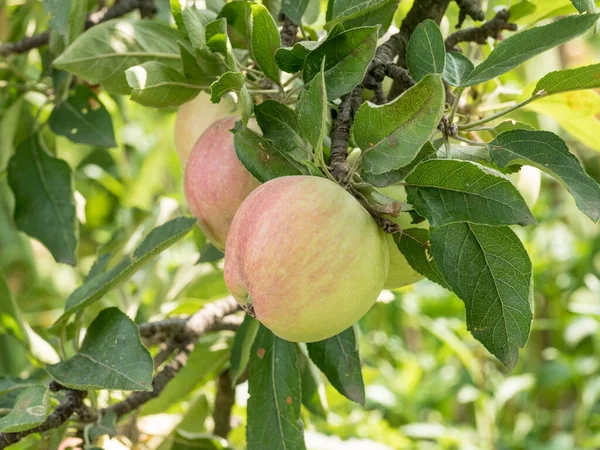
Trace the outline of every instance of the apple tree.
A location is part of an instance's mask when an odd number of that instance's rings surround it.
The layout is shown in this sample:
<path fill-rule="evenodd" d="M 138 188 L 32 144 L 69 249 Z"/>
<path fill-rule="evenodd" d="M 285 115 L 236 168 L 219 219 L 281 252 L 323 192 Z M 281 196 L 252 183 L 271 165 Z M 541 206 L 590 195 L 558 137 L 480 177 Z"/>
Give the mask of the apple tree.
<path fill-rule="evenodd" d="M 68 273 L 69 294 L 54 309 L 40 296 L 36 324 L 26 321 L 14 293 L 22 289 L 11 274 L 0 272 L 0 332 L 11 336 L 14 372 L 0 379 L 0 447 L 58 448 L 59 444 L 99 449 L 109 437 L 124 436 L 140 448 L 235 448 L 226 438 L 241 428 L 232 421 L 236 386 L 248 384 L 244 445 L 250 450 L 305 449 L 304 421 L 326 414 L 319 391 L 324 379 L 349 400 L 364 405 L 366 396 L 355 324 L 372 308 L 383 290 L 402 288 L 426 278 L 463 300 L 466 325 L 472 335 L 508 372 L 518 364 L 520 350 L 527 344 L 534 319 L 532 264 L 519 229 L 538 225 L 533 213 L 541 172 L 568 191 L 581 213 L 594 223 L 600 221 L 600 185 L 587 172 L 560 135 L 529 124 L 525 112 L 552 96 L 600 87 L 600 63 L 553 71 L 533 80 L 516 77 L 529 59 L 595 30 L 600 16 L 593 2 L 571 0 L 546 13 L 536 13 L 536 3 L 469 0 L 233 0 L 51 0 L 18 2 L 0 1 L 0 178 L 3 201 L 11 211 L 12 245 L 33 237 L 38 252 L 52 255 L 55 273 Z M 199 384 L 215 381 L 214 398 L 179 407 L 212 417 L 211 435 L 200 434 L 191 420 L 157 443 L 141 440 L 136 421 L 140 415 L 164 412 L 180 402 Z M 182 181 L 174 197 L 158 201 L 155 194 L 169 168 L 160 141 L 139 152 L 132 151 L 142 134 L 127 122 L 129 107 L 144 108 L 175 142 Z M 201 290 L 203 302 L 176 303 L 190 289 Z M 177 258 L 178 249 L 192 247 L 195 261 Z M 117 215 L 93 214 L 99 202 Z M 486 100 L 500 98 L 507 104 L 486 109 Z M 20 269 L 26 274 L 35 255 Z M 519 92 L 506 86 L 522 83 Z M 174 132 L 169 122 L 176 110 Z"/>

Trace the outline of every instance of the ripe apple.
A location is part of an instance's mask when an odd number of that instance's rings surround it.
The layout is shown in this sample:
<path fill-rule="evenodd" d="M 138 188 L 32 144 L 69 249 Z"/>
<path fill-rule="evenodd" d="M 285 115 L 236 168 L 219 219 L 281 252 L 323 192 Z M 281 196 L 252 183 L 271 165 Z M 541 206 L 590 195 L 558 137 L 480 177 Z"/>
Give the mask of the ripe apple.
<path fill-rule="evenodd" d="M 388 275 L 384 287 L 386 289 L 394 289 L 413 284 L 423 279 L 422 275 L 412 269 L 412 268 L 399 250 L 392 236 L 387 234 L 387 242 L 389 246 L 390 260 L 390 265 Z M 400 202 L 406 202 L 406 194 L 404 186 L 398 185 L 378 189 L 381 193 Z M 402 229 L 413 228 L 429 228 L 428 222 L 424 221 L 413 225 L 411 215 L 403 211 L 399 217 L 392 219 L 400 225 Z"/>
<path fill-rule="evenodd" d="M 230 117 L 236 114 L 236 105 L 231 96 L 226 95 L 222 97 L 221 101 L 217 104 L 211 103 L 209 94 L 201 91 L 194 99 L 180 106 L 176 116 L 174 131 L 175 133 L 175 147 L 182 164 L 184 166 L 195 143 L 203 132 L 213 123 L 221 118 Z"/>
<path fill-rule="evenodd" d="M 185 194 L 188 206 L 193 216 L 197 218 L 199 226 L 211 242 L 222 251 L 225 247 L 228 231 L 237 209 L 247 196 L 260 184 L 243 166 L 238 159 L 234 147 L 234 137 L 230 131 L 239 117 L 230 117 L 216 121 L 207 128 L 197 141 L 192 150 L 186 165 L 184 180 Z"/>
<path fill-rule="evenodd" d="M 314 342 L 334 336 L 349 327 L 366 313 L 376 301 L 387 276 L 389 255 L 385 235 L 373 219 L 354 197 L 338 185 L 324 178 L 309 176 L 286 176 L 269 181 L 257 189 L 243 202 L 234 218 L 227 241 L 224 275 L 228 289 L 240 304 L 247 308 L 252 307 L 258 320 L 283 339 L 298 342 Z"/>

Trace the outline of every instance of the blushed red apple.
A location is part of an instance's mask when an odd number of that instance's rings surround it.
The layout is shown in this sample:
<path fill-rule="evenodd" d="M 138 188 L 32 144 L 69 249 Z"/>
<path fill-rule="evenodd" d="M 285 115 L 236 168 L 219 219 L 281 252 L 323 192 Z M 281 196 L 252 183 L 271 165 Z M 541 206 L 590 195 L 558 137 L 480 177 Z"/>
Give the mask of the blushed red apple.
<path fill-rule="evenodd" d="M 211 242 L 220 249 L 224 249 L 230 225 L 239 206 L 250 193 L 260 184 L 243 166 L 237 157 L 234 146 L 234 137 L 230 130 L 239 118 L 231 117 L 216 121 L 207 128 L 197 141 L 192 150 L 186 165 L 184 180 L 185 195 L 189 209 L 193 216 L 197 218 L 199 226 Z"/>
<path fill-rule="evenodd" d="M 233 117 L 236 113 L 236 104 L 230 96 L 224 95 L 218 104 L 211 103 L 209 94 L 201 91 L 194 99 L 180 106 L 176 116 L 174 130 L 175 144 L 176 150 L 182 164 L 185 165 L 192 149 L 195 143 L 205 130 L 213 123 L 217 120 L 227 117 Z"/>
<path fill-rule="evenodd" d="M 358 201 L 340 186 L 324 178 L 308 176 L 286 176 L 269 181 L 257 189 L 242 203 L 231 225 L 225 258 L 225 282 L 231 293 L 242 306 L 252 306 L 258 320 L 283 339 L 298 342 L 314 342 L 334 336 L 349 327 L 364 315 L 376 301 L 387 276 L 389 255 L 385 234 Z"/>

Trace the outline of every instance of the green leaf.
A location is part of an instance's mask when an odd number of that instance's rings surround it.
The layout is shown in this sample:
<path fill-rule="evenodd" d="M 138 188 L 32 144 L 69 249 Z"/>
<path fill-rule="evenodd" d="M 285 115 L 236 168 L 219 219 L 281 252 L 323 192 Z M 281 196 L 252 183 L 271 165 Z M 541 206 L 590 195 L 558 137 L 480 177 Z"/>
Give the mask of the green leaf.
<path fill-rule="evenodd" d="M 211 84 L 211 102 L 215 103 L 219 103 L 221 98 L 225 93 L 233 91 L 238 93 L 242 111 L 242 115 L 245 125 L 248 121 L 252 112 L 253 100 L 246 87 L 244 75 L 240 72 L 225 72 L 218 80 Z"/>
<path fill-rule="evenodd" d="M 201 255 L 198 261 L 198 264 L 202 263 L 213 262 L 219 261 L 223 259 L 224 253 L 212 244 L 208 242 L 202 247 L 200 253 Z"/>
<path fill-rule="evenodd" d="M 62 35 L 68 35 L 68 22 L 71 0 L 43 0 L 43 6 L 45 10 L 50 16 L 49 25 L 52 30 Z"/>
<path fill-rule="evenodd" d="M 449 149 L 444 145 L 441 146 L 436 153 L 436 159 L 450 159 L 477 162 L 484 165 L 493 165 L 489 152 L 487 148 L 482 146 L 470 146 L 451 144 Z M 494 133 L 494 131 L 490 131 L 490 133 Z"/>
<path fill-rule="evenodd" d="M 182 19 L 188 33 L 190 41 L 195 49 L 211 59 L 215 61 L 218 59 L 210 50 L 206 42 L 206 26 L 217 18 L 216 14 L 209 10 L 201 9 L 192 6 L 182 10 Z"/>
<path fill-rule="evenodd" d="M 228 51 L 227 22 L 225 18 L 220 18 L 208 23 L 206 26 L 205 35 L 207 47 L 216 53 L 220 53 L 226 56 Z"/>
<path fill-rule="evenodd" d="M 300 372 L 301 382 L 302 404 L 312 413 L 324 419 L 327 419 L 326 402 L 323 383 L 321 375 L 317 368 L 310 360 L 302 346 L 298 346 L 298 364 Z"/>
<path fill-rule="evenodd" d="M 281 151 L 273 145 L 266 138 L 247 128 L 234 130 L 234 144 L 237 156 L 244 166 L 256 179 L 262 183 L 274 178 L 290 175 L 295 175 L 308 174 L 307 169 L 297 162 L 290 156 Z"/>
<path fill-rule="evenodd" d="M 67 300 L 65 311 L 54 325 L 52 329 L 57 330 L 71 315 L 97 301 L 112 289 L 130 277 L 144 264 L 151 258 L 169 247 L 182 238 L 195 226 L 196 222 L 195 218 L 179 217 L 168 222 L 152 230 L 137 248 L 132 256 L 126 256 L 118 264 L 104 272 L 85 280 L 83 284 L 72 293 Z"/>
<path fill-rule="evenodd" d="M 295 344 L 284 340 L 277 337 L 264 326 L 260 326 L 250 357 L 249 372 L 249 398 L 247 406 L 247 450 L 267 449 L 272 450 L 302 450 L 306 449 L 301 418 L 301 393 L 300 376 L 297 360 L 297 350 Z"/>
<path fill-rule="evenodd" d="M 245 79 L 243 73 L 239 72 L 225 72 L 218 80 L 211 84 L 211 102 L 215 103 L 219 103 L 222 96 L 226 93 L 231 91 L 238 92 L 245 86 Z"/>
<path fill-rule="evenodd" d="M 458 52 L 454 52 L 446 54 L 446 62 L 444 67 L 443 78 L 447 83 L 453 86 L 461 86 L 469 77 L 474 68 L 474 66 L 470 59 Z"/>
<path fill-rule="evenodd" d="M 514 4 L 509 8 L 510 18 L 513 23 L 520 19 L 536 11 L 536 5 L 529 0 L 522 0 L 518 3 Z"/>
<path fill-rule="evenodd" d="M 50 14 L 50 27 L 52 31 L 58 33 L 63 39 L 65 44 L 69 44 L 84 31 L 85 21 L 89 2 L 86 0 L 43 0 L 44 9 Z"/>
<path fill-rule="evenodd" d="M 329 115 L 327 100 L 327 95 L 323 69 L 315 77 L 310 85 L 298 102 L 296 106 L 296 110 L 298 115 L 298 123 L 301 135 L 313 148 L 313 152 L 318 155 L 322 155 L 323 140 L 326 130 L 326 126 Z"/>
<path fill-rule="evenodd" d="M 7 283 L 2 269 L 0 267 L 0 334 L 9 333 L 13 334 L 18 339 L 23 342 L 28 342 L 28 336 L 26 323 L 23 320 L 20 309 L 15 301 Z"/>
<path fill-rule="evenodd" d="M 597 137 L 596 131 L 600 125 L 600 117 L 597 112 L 600 111 L 600 96 L 595 93 L 591 93 L 586 91 L 572 91 L 549 96 L 540 97 L 525 106 L 526 109 L 551 118 L 555 120 L 560 126 L 565 131 L 573 138 L 588 147 L 600 152 L 600 141 Z"/>
<path fill-rule="evenodd" d="M 204 74 L 215 78 L 228 69 L 222 58 L 212 52 L 208 46 L 206 40 L 206 26 L 217 18 L 214 12 L 207 10 L 201 10 L 194 7 L 188 7 L 183 10 L 182 15 L 192 46 L 195 50 L 198 64 Z"/>
<path fill-rule="evenodd" d="M 8 180 L 15 197 L 14 221 L 18 229 L 39 240 L 46 246 L 58 262 L 74 265 L 76 261 L 76 252 L 78 240 L 78 232 L 73 194 L 73 178 L 71 169 L 65 161 L 52 157 L 40 146 L 38 134 L 34 134 L 20 143 L 8 165 Z"/>
<path fill-rule="evenodd" d="M 535 96 L 542 90 L 546 95 L 556 94 L 564 92 L 585 89 L 591 89 L 600 88 L 600 64 L 592 65 L 573 69 L 551 72 L 539 80 L 534 91 Z"/>
<path fill-rule="evenodd" d="M 314 24 L 319 18 L 321 11 L 321 0 L 309 0 L 309 2 L 303 17 L 303 23 L 309 25 Z"/>
<path fill-rule="evenodd" d="M 329 3 L 327 13 L 327 21 L 336 22 L 343 19 L 349 19 L 363 15 L 370 11 L 379 7 L 387 2 L 389 0 L 330 0 Z"/>
<path fill-rule="evenodd" d="M 252 347 L 259 329 L 260 323 L 258 320 L 253 319 L 250 315 L 246 315 L 242 324 L 236 333 L 231 351 L 230 364 L 230 376 L 233 387 L 236 385 L 239 378 L 245 370 L 248 364 Z"/>
<path fill-rule="evenodd" d="M 362 376 L 360 359 L 358 351 L 358 345 L 355 327 L 351 327 L 341 333 L 328 339 L 321 341 L 307 344 L 307 346 L 310 358 L 315 364 L 326 376 L 334 388 L 341 394 L 351 400 L 363 405 L 365 404 L 365 389 Z"/>
<path fill-rule="evenodd" d="M 113 411 L 108 411 L 100 416 L 95 424 L 90 427 L 88 431 L 89 442 L 95 442 L 102 436 L 107 435 L 111 438 L 115 437 L 118 433 L 116 427 L 117 414 Z"/>
<path fill-rule="evenodd" d="M 177 42 L 179 35 L 177 31 L 160 22 L 143 20 L 116 19 L 101 23 L 91 28 L 76 39 L 54 62 L 54 67 L 63 70 L 69 71 L 93 84 L 101 84 L 108 92 L 116 94 L 129 94 L 131 90 L 127 83 L 124 71 L 128 68 L 151 60 L 162 62 L 176 68 L 181 66 Z"/>
<path fill-rule="evenodd" d="M 36 333 L 23 319 L 21 311 L 12 294 L 9 288 L 3 273 L 0 268 L 0 335 L 5 334 L 10 334 L 20 341 L 25 349 L 35 358 L 44 363 L 54 363 L 60 359 L 51 345 Z M 2 384 L 0 379 L 0 395 L 2 395 Z M 16 351 L 21 351 L 17 347 Z"/>
<path fill-rule="evenodd" d="M 185 41 L 178 41 L 184 76 L 187 82 L 200 86 L 208 86 L 215 81 L 215 75 L 205 72 L 198 60 L 196 53 L 191 44 Z"/>
<path fill-rule="evenodd" d="M 189 35 L 183 19 L 182 10 L 183 12 L 182 4 L 182 0 L 170 0 L 170 5 L 171 13 L 175 22 L 177 28 L 183 36 L 184 38 L 189 39 Z"/>
<path fill-rule="evenodd" d="M 71 43 L 84 32 L 88 10 L 89 0 L 83 0 L 79 1 L 75 0 L 71 0 L 70 4 L 68 20 L 68 31 L 65 37 L 66 38 L 65 43 L 69 44 Z"/>
<path fill-rule="evenodd" d="M 427 141 L 419 151 L 412 161 L 407 165 L 401 168 L 380 174 L 374 174 L 369 172 L 363 171 L 361 175 L 364 181 L 371 184 L 376 187 L 384 187 L 392 185 L 404 180 L 409 173 L 413 171 L 416 166 L 421 162 L 429 158 L 437 152 L 431 142 Z"/>
<path fill-rule="evenodd" d="M 439 226 L 449 223 L 466 221 L 491 225 L 511 225 L 516 224 L 524 226 L 537 223 L 518 190 L 503 174 L 474 162 L 437 159 L 421 162 L 406 179 L 406 189 L 408 202 L 416 209 L 419 214 L 428 219 L 432 226 Z"/>
<path fill-rule="evenodd" d="M 211 22 L 206 25 L 206 45 L 214 52 L 222 54 L 225 58 L 230 69 L 236 69 L 237 67 L 235 58 L 233 54 L 233 50 L 227 34 L 227 20 L 224 18 L 220 18 Z"/>
<path fill-rule="evenodd" d="M 318 74 L 321 69 L 323 59 L 325 58 L 325 71 L 324 75 L 329 100 L 336 99 L 349 92 L 362 81 L 369 65 L 375 54 L 377 43 L 377 36 L 378 26 L 356 28 L 340 33 L 330 39 L 329 37 L 306 57 L 304 69 L 304 80 L 307 84 Z"/>
<path fill-rule="evenodd" d="M 302 41 L 297 43 L 292 48 L 279 48 L 275 54 L 275 60 L 280 69 L 289 73 L 295 73 L 299 71 L 303 68 L 306 58 L 314 49 L 318 47 L 319 43 L 315 41 Z"/>
<path fill-rule="evenodd" d="M 380 25 L 379 32 L 379 37 L 383 37 L 391 25 L 395 12 L 400 2 L 399 0 L 387 0 L 374 9 L 367 10 L 365 13 L 353 18 L 345 20 L 342 23 L 345 29 L 348 29 L 367 26 Z"/>
<path fill-rule="evenodd" d="M 248 23 L 250 14 L 250 10 L 246 1 L 235 1 L 225 4 L 218 16 L 218 18 L 225 17 L 228 23 L 228 35 L 234 48 L 247 48 L 249 39 Z"/>
<path fill-rule="evenodd" d="M 577 158 L 571 153 L 563 140 L 551 132 L 543 131 L 513 130 L 502 133 L 490 143 L 491 155 L 495 163 L 502 167 L 514 164 L 533 165 L 558 180 L 573 196 L 579 209 L 595 222 L 600 221 L 600 185 L 586 174 Z"/>
<path fill-rule="evenodd" d="M 226 0 L 207 0 L 205 1 L 206 5 L 207 9 L 208 9 L 216 13 L 218 13 L 222 10 L 226 3 Z"/>
<path fill-rule="evenodd" d="M 298 161 L 307 160 L 311 158 L 311 152 L 306 142 L 301 138 L 298 118 L 296 112 L 287 106 L 274 100 L 267 100 L 255 106 L 255 116 L 264 137 L 271 141 L 274 146 L 280 151 L 289 155 Z"/>
<path fill-rule="evenodd" d="M 14 153 L 16 145 L 24 138 L 29 135 L 31 129 L 34 127 L 33 118 L 28 107 L 28 103 L 25 99 L 25 96 L 22 96 L 17 99 L 8 107 L 4 107 L 3 117 L 0 121 L 0 167 L 5 168 L 10 158 Z"/>
<path fill-rule="evenodd" d="M 596 5 L 594 0 L 571 0 L 571 2 L 579 12 L 583 14 L 584 13 L 588 12 L 593 14 L 598 12 Z"/>
<path fill-rule="evenodd" d="M 302 18 L 305 12 L 310 0 L 282 0 L 281 8 L 283 13 L 287 16 L 297 24 L 302 24 Z"/>
<path fill-rule="evenodd" d="M 23 390 L 19 395 L 12 410 L 4 417 L 0 419 L 0 432 L 11 433 L 29 430 L 34 428 L 45 422 L 49 414 L 50 404 L 48 389 L 42 385 L 34 385 Z"/>
<path fill-rule="evenodd" d="M 412 35 L 408 44 L 406 55 L 407 64 L 411 74 L 415 81 L 419 81 L 424 78 L 427 74 L 443 74 L 446 58 L 446 51 L 443 37 L 439 28 L 433 20 L 428 19 L 418 25 Z"/>
<path fill-rule="evenodd" d="M 442 115 L 444 106 L 444 90 L 440 75 L 427 75 L 424 79 L 408 90 L 392 102 L 379 106 L 368 103 L 364 103 L 357 112 L 352 129 L 353 136 L 359 147 L 363 150 L 362 171 L 377 174 L 385 173 L 405 166 L 411 163 L 423 146 L 436 130 Z"/>
<path fill-rule="evenodd" d="M 431 254 L 429 239 L 429 232 L 427 229 L 415 228 L 403 229 L 401 233 L 394 235 L 394 240 L 398 248 L 412 269 L 424 276 L 430 280 L 451 291 L 453 290 L 440 272 Z"/>
<path fill-rule="evenodd" d="M 486 60 L 476 67 L 461 87 L 471 86 L 491 80 L 511 70 L 534 56 L 581 35 L 595 23 L 599 16 L 590 14 L 570 16 L 552 23 L 523 31 L 499 43 Z"/>
<path fill-rule="evenodd" d="M 62 385 L 72 389 L 89 390 L 98 390 L 102 389 L 136 391 L 152 391 L 153 360 L 149 351 L 143 346 L 137 326 L 129 317 L 117 308 L 109 308 L 103 310 L 90 325 L 78 353 L 73 357 L 59 363 L 47 367 L 48 373 Z"/>
<path fill-rule="evenodd" d="M 154 61 L 149 61 L 140 65 L 134 66 L 126 70 L 126 76 L 128 84 L 132 88 L 131 99 L 136 102 L 145 106 L 158 108 L 178 106 L 189 101 L 197 95 L 201 87 L 187 83 L 185 77 L 173 68 L 165 64 Z"/>
<path fill-rule="evenodd" d="M 49 126 L 54 133 L 66 137 L 73 142 L 93 146 L 105 148 L 116 147 L 113 125 L 111 116 L 94 92 L 84 85 L 78 85 L 72 95 L 64 102 L 58 104 L 53 110 L 49 118 Z"/>
<path fill-rule="evenodd" d="M 251 36 L 250 40 L 252 53 L 256 61 L 266 76 L 279 85 L 280 72 L 275 60 L 275 53 L 281 46 L 281 38 L 276 24 L 266 8 L 262 5 L 254 3 L 249 4 L 250 12 Z"/>
<path fill-rule="evenodd" d="M 229 446 L 227 440 L 220 437 L 199 433 L 195 428 L 190 433 L 180 429 L 176 430 L 175 435 L 164 440 L 169 445 L 167 446 L 162 445 L 160 448 L 174 450 L 235 450 L 233 447 Z"/>
<path fill-rule="evenodd" d="M 518 360 L 518 349 L 526 344 L 528 338 L 533 317 L 532 308 L 532 266 L 526 251 L 516 235 L 507 227 L 494 227 L 469 223 L 456 223 L 437 227 L 432 227 L 430 231 L 431 252 L 439 269 L 454 291 L 465 302 L 467 326 L 473 335 L 478 340 L 507 367 L 512 371 Z"/>
<path fill-rule="evenodd" d="M 229 360 L 231 343 L 229 339 L 222 335 L 216 334 L 207 334 L 198 340 L 184 368 L 180 370 L 173 381 L 167 385 L 158 397 L 145 404 L 141 410 L 141 415 L 151 415 L 164 413 L 172 406 L 189 397 L 192 392 L 213 380 L 224 370 Z"/>

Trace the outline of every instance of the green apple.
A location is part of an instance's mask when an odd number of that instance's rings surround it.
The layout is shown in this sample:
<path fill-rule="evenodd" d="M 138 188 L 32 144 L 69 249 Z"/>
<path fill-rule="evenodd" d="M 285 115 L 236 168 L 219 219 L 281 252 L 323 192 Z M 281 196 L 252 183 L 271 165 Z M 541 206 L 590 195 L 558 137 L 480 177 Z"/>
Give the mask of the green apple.
<path fill-rule="evenodd" d="M 422 275 L 413 270 L 397 247 L 396 243 L 391 235 L 387 235 L 387 241 L 389 246 L 390 260 L 390 265 L 387 279 L 383 288 L 390 289 L 394 289 L 413 284 L 423 279 Z M 397 185 L 378 189 L 381 193 L 397 201 L 406 203 L 406 194 L 404 186 Z M 413 225 L 410 214 L 402 212 L 399 217 L 392 219 L 404 229 L 411 228 L 429 228 L 428 222 L 424 221 Z"/>
<path fill-rule="evenodd" d="M 176 116 L 174 131 L 175 137 L 175 145 L 177 153 L 184 166 L 193 147 L 197 140 L 208 127 L 217 120 L 235 115 L 236 111 L 236 105 L 231 96 L 223 96 L 218 104 L 211 103 L 209 94 L 201 91 L 194 99 L 180 106 Z"/>
<path fill-rule="evenodd" d="M 510 174 L 509 177 L 516 186 L 530 208 L 534 206 L 538 199 L 540 194 L 541 182 L 541 172 L 538 168 L 530 166 L 522 166 L 519 172 L 514 174 Z"/>
<path fill-rule="evenodd" d="M 209 240 L 219 249 L 224 249 L 230 225 L 237 210 L 246 197 L 260 184 L 244 167 L 237 157 L 234 146 L 234 139 L 231 130 L 239 117 L 230 117 L 216 121 L 207 128 L 196 142 L 187 161 L 184 178 L 184 187 L 186 200 L 190 211 Z"/>
<path fill-rule="evenodd" d="M 297 342 L 314 342 L 334 336 L 349 327 L 363 316 L 375 302 L 386 280 L 389 262 L 389 251 L 384 233 L 369 214 L 352 195 L 338 185 L 324 178 L 309 176 L 287 176 L 270 180 L 252 192 L 239 208 L 232 223 L 227 241 L 224 272 L 225 282 L 230 292 L 242 306 L 253 309 L 257 319 L 282 339 Z"/>

